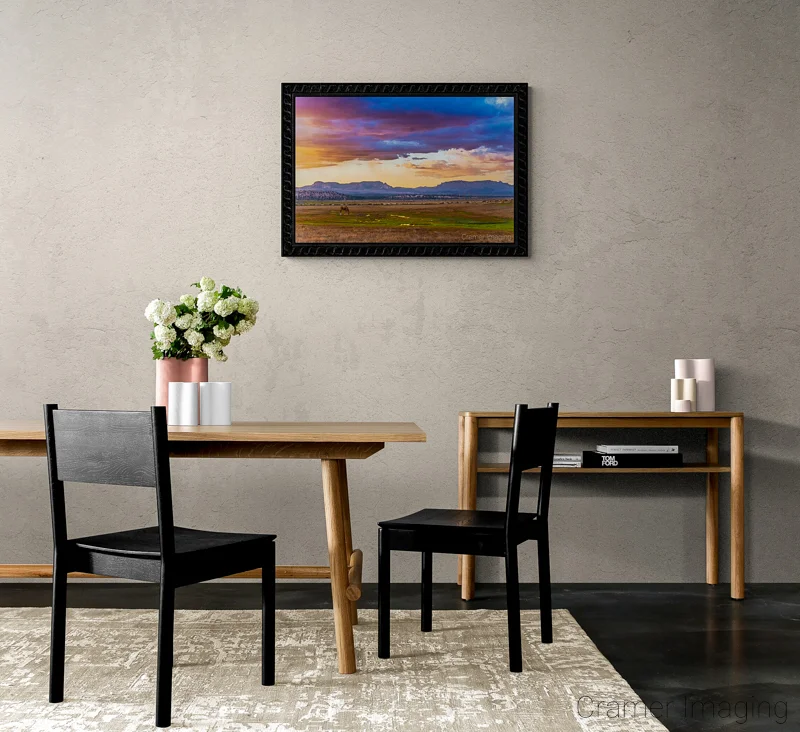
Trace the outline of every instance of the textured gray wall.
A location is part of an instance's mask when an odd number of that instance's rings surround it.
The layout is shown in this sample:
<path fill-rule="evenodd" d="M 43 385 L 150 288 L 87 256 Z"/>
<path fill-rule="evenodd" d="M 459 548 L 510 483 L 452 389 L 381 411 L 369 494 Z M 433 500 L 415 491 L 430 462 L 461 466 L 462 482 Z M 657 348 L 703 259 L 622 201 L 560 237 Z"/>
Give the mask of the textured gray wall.
<path fill-rule="evenodd" d="M 212 365 L 212 378 L 233 380 L 237 419 L 414 420 L 428 431 L 428 444 L 390 446 L 370 460 L 351 464 L 354 535 L 366 556 L 365 579 L 375 580 L 376 520 L 427 505 L 453 506 L 456 493 L 456 415 L 459 410 L 508 408 L 516 401 L 560 401 L 564 409 L 663 409 L 674 356 L 714 356 L 720 365 L 718 406 L 746 412 L 748 581 L 796 581 L 800 462 L 798 179 L 800 172 L 800 19 L 798 2 L 488 0 L 384 2 L 135 0 L 72 2 L 5 0 L 0 8 L 0 269 L 3 297 L 0 411 L 5 418 L 38 418 L 47 399 L 72 407 L 146 408 L 152 401 L 154 375 L 143 309 L 152 297 L 177 297 L 202 274 L 240 286 L 263 303 L 259 326 L 232 346 L 228 365 Z M 281 81 L 528 81 L 532 88 L 532 256 L 525 260 L 289 260 L 279 258 L 279 98 Z M 703 581 L 703 479 L 601 477 L 558 480 L 553 505 L 554 578 L 559 581 Z M 216 461 L 175 464 L 178 517 L 189 525 L 280 533 L 279 562 L 319 563 L 326 555 L 319 468 L 311 462 Z M 0 458 L 0 563 L 49 561 L 50 535 L 44 460 Z M 106 517 L 90 506 L 100 490 L 74 494 L 70 509 L 78 530 L 121 526 L 154 516 L 148 492 L 115 493 Z M 498 505 L 502 482 L 481 480 L 481 505 Z M 419 572 L 411 557 L 398 560 L 396 578 L 410 580 Z M 722 572 L 727 577 L 727 498 L 723 498 Z M 480 563 L 479 580 L 500 579 L 495 559 Z M 437 580 L 453 579 L 454 559 L 440 559 Z M 525 553 L 524 579 L 535 579 L 533 554 Z M 604 435 L 582 434 L 581 444 L 591 445 Z"/>

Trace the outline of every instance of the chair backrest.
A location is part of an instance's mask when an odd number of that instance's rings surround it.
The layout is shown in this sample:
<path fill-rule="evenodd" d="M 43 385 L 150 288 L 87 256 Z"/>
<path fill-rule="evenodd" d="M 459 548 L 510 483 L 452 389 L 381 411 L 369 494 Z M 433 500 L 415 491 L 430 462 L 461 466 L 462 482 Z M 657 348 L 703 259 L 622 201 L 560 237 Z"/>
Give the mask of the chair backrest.
<path fill-rule="evenodd" d="M 174 534 L 166 411 L 164 407 L 153 407 L 148 412 L 60 410 L 57 405 L 46 404 L 44 411 L 54 545 L 57 552 L 63 549 L 67 540 L 67 528 L 64 489 L 64 482 L 73 482 L 155 488 L 157 502 L 162 558 L 170 557 L 174 552 Z"/>
<path fill-rule="evenodd" d="M 540 520 L 547 522 L 548 515 L 553 462 L 558 416 L 558 403 L 550 403 L 544 408 L 529 408 L 524 404 L 517 404 L 515 410 L 506 507 L 506 533 L 508 538 L 516 531 L 522 471 L 537 467 L 541 468 L 537 510 Z"/>

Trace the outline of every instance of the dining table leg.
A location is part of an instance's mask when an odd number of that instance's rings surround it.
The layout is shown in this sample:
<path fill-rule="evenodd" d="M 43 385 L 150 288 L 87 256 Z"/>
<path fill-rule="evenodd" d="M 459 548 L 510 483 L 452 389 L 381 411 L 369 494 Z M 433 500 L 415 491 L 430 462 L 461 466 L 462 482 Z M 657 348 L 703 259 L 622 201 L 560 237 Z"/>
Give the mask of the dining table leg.
<path fill-rule="evenodd" d="M 339 673 L 350 674 L 356 671 L 351 601 L 347 598 L 349 559 L 347 548 L 346 523 L 344 506 L 347 501 L 347 493 L 346 482 L 343 486 L 342 475 L 346 476 L 343 459 L 322 459 L 322 477 L 333 606 Z"/>
<path fill-rule="evenodd" d="M 352 588 L 350 586 L 350 569 L 355 558 L 353 552 L 352 535 L 349 500 L 349 493 L 346 464 L 346 460 L 338 460 L 339 480 L 344 532 L 345 548 L 345 552 L 348 564 L 348 598 L 351 621 L 353 625 L 358 625 L 358 619 L 357 600 L 349 599 Z M 362 557 L 359 555 L 358 560 Z"/>
<path fill-rule="evenodd" d="M 463 504 L 462 509 L 477 510 L 477 480 L 478 432 L 477 418 L 470 415 L 465 417 L 464 428 L 464 441 L 462 474 L 463 480 L 461 500 Z M 475 591 L 475 555 L 461 555 L 461 595 L 463 600 L 473 600 Z"/>
<path fill-rule="evenodd" d="M 458 462 L 457 467 L 458 493 L 458 509 L 462 510 L 464 507 L 464 442 L 465 418 L 463 414 L 459 414 L 458 421 L 458 449 L 457 458 Z M 463 555 L 457 555 L 457 585 L 462 586 L 463 570 Z"/>

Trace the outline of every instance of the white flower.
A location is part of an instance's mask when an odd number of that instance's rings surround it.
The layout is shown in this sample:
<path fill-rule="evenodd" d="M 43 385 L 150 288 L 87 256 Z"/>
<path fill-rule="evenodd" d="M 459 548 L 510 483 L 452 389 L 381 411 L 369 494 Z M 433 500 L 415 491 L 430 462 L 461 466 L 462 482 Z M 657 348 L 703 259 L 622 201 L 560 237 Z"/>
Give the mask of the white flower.
<path fill-rule="evenodd" d="M 206 356 L 213 357 L 221 350 L 222 346 L 218 340 L 207 342 L 202 344 L 201 349 Z"/>
<path fill-rule="evenodd" d="M 228 359 L 228 355 L 224 354 L 221 350 L 214 353 L 213 356 L 214 359 L 219 362 L 226 362 Z"/>
<path fill-rule="evenodd" d="M 182 330 L 186 330 L 192 327 L 194 320 L 194 313 L 186 313 L 176 318 L 174 325 L 178 328 Z"/>
<path fill-rule="evenodd" d="M 239 302 L 239 298 L 232 296 L 231 297 L 220 299 L 214 304 L 214 312 L 222 317 L 226 317 L 237 310 Z"/>
<path fill-rule="evenodd" d="M 259 304 L 256 300 L 248 298 L 242 298 L 238 304 L 238 311 L 244 315 L 250 317 L 255 317 L 259 310 Z"/>
<path fill-rule="evenodd" d="M 200 289 L 206 292 L 214 290 L 216 285 L 213 279 L 206 277 L 202 277 L 200 280 Z"/>
<path fill-rule="evenodd" d="M 209 312 L 213 310 L 219 296 L 216 292 L 208 291 L 203 291 L 197 298 L 197 307 L 200 312 Z"/>
<path fill-rule="evenodd" d="M 156 325 L 154 329 L 155 339 L 163 351 L 170 346 L 175 340 L 177 336 L 175 329 L 164 325 Z"/>
<path fill-rule="evenodd" d="M 220 339 L 229 339 L 234 334 L 235 330 L 234 326 L 227 324 L 223 324 L 221 325 L 215 325 L 213 328 L 213 332 L 216 337 Z"/>
<path fill-rule="evenodd" d="M 175 308 L 168 302 L 157 299 L 150 302 L 145 311 L 145 316 L 150 322 L 166 326 L 170 325 L 175 321 L 177 314 Z"/>
<path fill-rule="evenodd" d="M 194 309 L 196 306 L 196 296 L 187 294 L 180 297 L 180 303 L 184 305 L 189 308 Z"/>
<path fill-rule="evenodd" d="M 255 317 L 253 320 L 245 319 L 241 320 L 236 326 L 236 333 L 241 334 L 245 333 L 252 329 L 255 323 Z"/>
<path fill-rule="evenodd" d="M 186 313 L 176 318 L 174 325 L 181 330 L 195 329 L 202 324 L 202 317 L 197 313 Z"/>
<path fill-rule="evenodd" d="M 187 330 L 184 334 L 185 340 L 195 349 L 199 347 L 203 344 L 204 340 L 203 334 L 195 330 Z"/>
<path fill-rule="evenodd" d="M 145 310 L 144 314 L 147 320 L 153 323 L 157 322 L 155 321 L 156 312 L 160 309 L 163 304 L 162 300 L 156 299 L 149 303 Z"/>

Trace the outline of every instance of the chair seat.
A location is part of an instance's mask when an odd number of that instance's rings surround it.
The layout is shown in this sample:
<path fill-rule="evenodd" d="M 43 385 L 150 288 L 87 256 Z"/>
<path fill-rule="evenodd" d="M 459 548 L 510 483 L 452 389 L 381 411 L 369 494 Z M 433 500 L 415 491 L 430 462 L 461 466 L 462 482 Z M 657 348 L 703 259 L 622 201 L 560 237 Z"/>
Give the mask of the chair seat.
<path fill-rule="evenodd" d="M 450 509 L 424 509 L 415 513 L 396 519 L 379 522 L 379 526 L 383 528 L 412 529 L 462 529 L 474 532 L 483 532 L 487 533 L 504 532 L 506 516 L 505 512 L 495 511 L 481 511 Z M 535 522 L 537 515 L 521 513 L 518 516 L 518 530 L 525 535 Z"/>
<path fill-rule="evenodd" d="M 111 555 L 148 557 L 157 558 L 161 556 L 159 530 L 157 526 L 117 532 L 73 539 L 70 543 L 79 548 Z M 225 548 L 250 542 L 271 541 L 275 539 L 275 535 L 216 532 L 179 527 L 174 527 L 175 555 Z"/>

